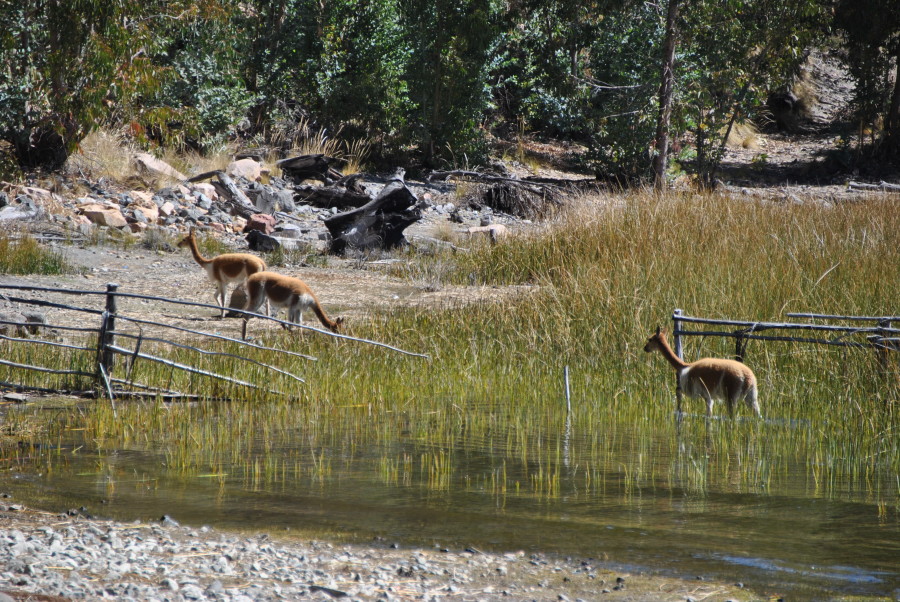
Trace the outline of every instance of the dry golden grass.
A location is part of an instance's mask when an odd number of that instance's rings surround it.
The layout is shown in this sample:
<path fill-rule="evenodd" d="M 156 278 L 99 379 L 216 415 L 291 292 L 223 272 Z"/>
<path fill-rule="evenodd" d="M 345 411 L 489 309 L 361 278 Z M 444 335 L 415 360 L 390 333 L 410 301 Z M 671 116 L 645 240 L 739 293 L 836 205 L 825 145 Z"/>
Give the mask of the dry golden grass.
<path fill-rule="evenodd" d="M 112 130 L 104 129 L 98 129 L 83 139 L 79 145 L 78 151 L 71 156 L 68 163 L 69 167 L 90 178 L 97 179 L 102 177 L 121 182 L 137 176 L 132 160 L 134 154 L 136 150 L 123 135 Z"/>
<path fill-rule="evenodd" d="M 742 148 L 750 150 L 759 150 L 763 144 L 763 140 L 758 131 L 755 125 L 749 122 L 736 122 L 729 133 L 727 141 L 727 146 L 735 148 Z M 721 133 L 724 134 L 724 127 Z"/>

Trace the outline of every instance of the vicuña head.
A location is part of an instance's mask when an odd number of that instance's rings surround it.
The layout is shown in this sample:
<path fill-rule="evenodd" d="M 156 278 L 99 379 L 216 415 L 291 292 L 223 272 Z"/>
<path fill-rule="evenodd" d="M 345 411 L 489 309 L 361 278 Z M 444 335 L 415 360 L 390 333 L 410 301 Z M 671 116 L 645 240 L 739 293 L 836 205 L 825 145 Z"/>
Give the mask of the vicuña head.
<path fill-rule="evenodd" d="M 264 301 L 268 301 L 276 310 L 282 307 L 288 307 L 288 321 L 298 324 L 302 324 L 303 313 L 308 309 L 312 309 L 319 320 L 324 326 L 333 332 L 338 333 L 341 329 L 344 322 L 343 318 L 330 319 L 324 311 L 315 295 L 306 283 L 298 278 L 291 277 L 268 271 L 264 271 L 251 275 L 247 281 L 247 292 L 248 298 L 244 310 L 256 313 Z M 248 319 L 245 315 L 243 335 L 246 339 L 246 325 Z"/>
<path fill-rule="evenodd" d="M 655 334 L 649 338 L 644 348 L 645 352 L 659 351 L 677 372 L 682 392 L 688 396 L 701 398 L 707 401 L 707 416 L 711 416 L 714 400 L 721 399 L 727 402 L 729 415 L 733 416 L 735 407 L 742 399 L 756 415 L 760 415 L 757 393 L 757 384 L 755 376 L 751 369 L 742 363 L 734 360 L 713 358 L 704 358 L 689 364 L 680 359 L 671 348 L 667 340 L 665 331 L 657 327 Z"/>
<path fill-rule="evenodd" d="M 192 228 L 187 236 L 178 243 L 178 247 L 188 247 L 197 263 L 206 270 L 208 277 L 218 287 L 215 294 L 216 302 L 221 308 L 221 317 L 225 317 L 226 297 L 226 290 L 229 283 L 241 284 L 246 281 L 249 276 L 258 272 L 265 271 L 267 267 L 265 261 L 254 255 L 247 253 L 233 253 L 223 254 L 210 259 L 203 257 L 199 250 L 194 229 Z"/>

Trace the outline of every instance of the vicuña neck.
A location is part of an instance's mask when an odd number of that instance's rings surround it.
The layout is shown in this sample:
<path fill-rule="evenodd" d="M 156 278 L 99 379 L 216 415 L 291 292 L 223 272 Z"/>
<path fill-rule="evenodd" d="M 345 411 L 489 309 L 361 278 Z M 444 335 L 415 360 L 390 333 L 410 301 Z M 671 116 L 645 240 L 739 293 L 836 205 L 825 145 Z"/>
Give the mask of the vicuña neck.
<path fill-rule="evenodd" d="M 331 320 L 325 313 L 321 307 L 317 300 L 316 300 L 312 306 L 314 312 L 322 324 L 333 331 L 337 326 L 336 322 Z"/>
<path fill-rule="evenodd" d="M 680 358 L 677 355 L 670 346 L 665 338 L 660 337 L 658 340 L 660 352 L 663 356 L 677 371 L 685 368 L 689 365 Z"/>
<path fill-rule="evenodd" d="M 195 260 L 198 264 L 203 265 L 210 263 L 211 260 L 205 258 L 201 255 L 199 250 L 195 239 L 192 237 L 188 239 L 189 248 Z"/>

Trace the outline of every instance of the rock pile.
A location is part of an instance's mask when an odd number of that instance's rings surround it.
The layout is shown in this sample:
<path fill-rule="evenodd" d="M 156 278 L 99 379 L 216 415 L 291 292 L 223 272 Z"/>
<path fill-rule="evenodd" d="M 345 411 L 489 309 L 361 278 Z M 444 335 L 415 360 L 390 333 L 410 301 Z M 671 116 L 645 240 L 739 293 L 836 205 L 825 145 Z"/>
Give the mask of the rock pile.
<path fill-rule="evenodd" d="M 7 186 L 0 193 L 0 223 L 47 220 L 86 236 L 95 228 L 123 231 L 139 236 L 149 229 L 165 228 L 176 235 L 193 228 L 233 238 L 255 232 L 249 241 L 252 249 L 261 250 L 302 245 L 319 248 L 328 246 L 330 235 L 323 222 L 347 210 L 340 202 L 350 199 L 355 203 L 363 204 L 376 197 L 389 180 L 356 174 L 345 183 L 345 189 L 335 182 L 314 185 L 272 176 L 255 160 L 246 158 L 233 162 L 226 170 L 227 178 L 221 178 L 234 187 L 223 186 L 215 180 L 215 172 L 188 179 L 165 163 L 145 153 L 135 158 L 140 172 L 180 179 L 179 183 L 150 192 L 142 190 L 124 190 L 104 180 L 90 182 L 80 181 L 77 186 L 56 186 L 53 191 L 35 186 Z M 477 224 L 485 218 L 483 210 L 461 210 L 448 200 L 453 186 L 442 182 L 435 184 L 409 183 L 410 199 L 423 220 L 438 220 Z M 334 200 L 334 205 L 322 206 L 329 200 Z M 316 193 L 327 189 L 328 195 Z"/>

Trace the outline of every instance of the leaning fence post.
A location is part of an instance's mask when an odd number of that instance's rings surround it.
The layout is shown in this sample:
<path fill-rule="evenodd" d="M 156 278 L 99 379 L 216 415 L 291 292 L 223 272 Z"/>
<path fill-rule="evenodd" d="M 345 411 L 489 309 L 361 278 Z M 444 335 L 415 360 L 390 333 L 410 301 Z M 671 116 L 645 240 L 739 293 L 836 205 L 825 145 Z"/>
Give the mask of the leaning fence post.
<path fill-rule="evenodd" d="M 106 305 L 103 316 L 98 343 L 98 380 L 102 379 L 104 375 L 110 375 L 112 369 L 114 354 L 111 347 L 114 343 L 114 336 L 116 308 L 116 293 L 118 285 L 110 282 L 107 286 Z"/>
<path fill-rule="evenodd" d="M 681 359 L 683 359 L 683 350 L 681 336 L 681 320 L 679 319 L 682 315 L 682 310 L 677 308 L 673 312 L 673 338 L 675 346 L 674 350 L 677 356 Z M 676 374 L 676 394 L 677 412 L 680 417 L 682 405 L 682 391 L 680 382 L 680 378 Z"/>
<path fill-rule="evenodd" d="M 882 319 L 877 322 L 877 328 L 873 342 L 880 364 L 882 371 L 888 370 L 888 349 L 885 340 L 886 337 L 890 336 L 888 330 L 891 326 L 891 321 Z"/>

